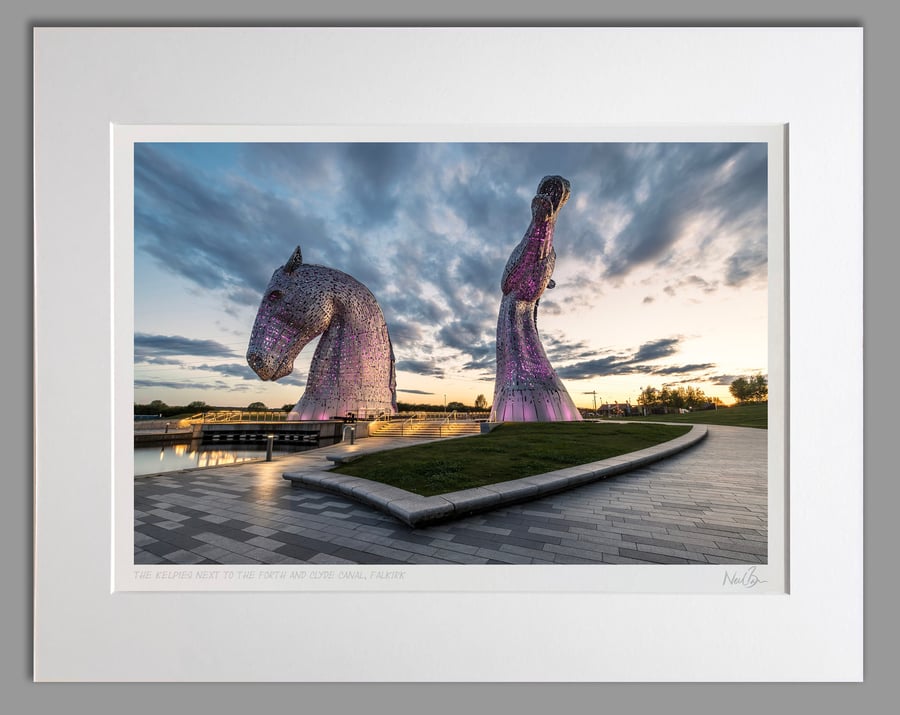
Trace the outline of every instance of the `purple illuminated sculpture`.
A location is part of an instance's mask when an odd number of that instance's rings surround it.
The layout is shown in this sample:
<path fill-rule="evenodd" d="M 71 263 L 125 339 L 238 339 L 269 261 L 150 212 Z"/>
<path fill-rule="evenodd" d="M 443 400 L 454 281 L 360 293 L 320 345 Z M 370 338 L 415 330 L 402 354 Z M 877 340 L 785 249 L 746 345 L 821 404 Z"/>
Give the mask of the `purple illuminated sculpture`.
<path fill-rule="evenodd" d="M 304 346 L 317 336 L 322 336 L 312 359 L 305 392 L 288 416 L 288 420 L 321 420 L 346 416 L 348 412 L 359 416 L 397 412 L 394 356 L 388 331 L 381 309 L 371 292 L 357 280 L 339 270 L 303 263 L 301 251 L 298 246 L 287 263 L 275 271 L 263 297 L 252 332 L 247 353 L 248 364 L 261 379 L 274 381 L 291 373 L 295 359 Z"/>
<path fill-rule="evenodd" d="M 497 329 L 497 369 L 491 421 L 578 421 L 582 418 L 545 354 L 537 329 L 537 312 L 539 300 L 545 289 L 555 287 L 551 277 L 555 264 L 555 253 L 552 243 L 557 215 L 570 196 L 570 182 L 559 176 L 547 176 L 542 179 L 531 205 L 532 220 L 523 238 L 510 255 L 503 274 L 501 285 L 503 296 L 500 307 Z"/>

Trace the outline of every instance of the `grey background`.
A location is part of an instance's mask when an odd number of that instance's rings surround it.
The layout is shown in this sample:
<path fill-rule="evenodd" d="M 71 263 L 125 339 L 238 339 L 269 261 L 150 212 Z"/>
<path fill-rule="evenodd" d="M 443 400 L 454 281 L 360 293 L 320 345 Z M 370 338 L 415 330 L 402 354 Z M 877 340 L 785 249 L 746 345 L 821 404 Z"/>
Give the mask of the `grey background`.
<path fill-rule="evenodd" d="M 75 9 L 63 1 L 6 2 L 2 9 L 3 129 L 2 262 L 4 366 L 9 390 L 3 403 L 3 454 L 7 457 L 0 524 L 4 554 L 2 692 L 14 712 L 188 712 L 199 709 L 230 713 L 277 709 L 314 713 L 358 710 L 404 712 L 570 711 L 585 709 L 649 712 L 660 710 L 739 713 L 800 708 L 818 713 L 881 710 L 876 704 L 897 692 L 893 652 L 896 638 L 894 550 L 897 488 L 889 453 L 897 393 L 895 377 L 887 373 L 890 339 L 896 331 L 894 276 L 896 230 L 887 222 L 894 200 L 893 170 L 898 161 L 896 79 L 898 10 L 882 0 L 810 2 L 758 0 L 751 5 L 703 0 L 604 3 L 558 0 L 553 3 L 470 0 L 428 4 L 407 0 L 385 0 L 377 4 L 336 0 L 319 4 L 259 0 L 252 2 L 157 1 L 151 6 L 100 0 L 82 0 Z M 32 356 L 31 31 L 32 26 L 127 25 L 176 25 L 628 25 L 860 26 L 865 28 L 866 159 L 865 327 L 866 371 L 865 684 L 820 685 L 584 684 L 570 685 L 173 685 L 32 684 L 31 534 L 32 530 Z M 833 384 L 825 386 L 846 409 L 861 409 L 860 399 L 835 374 Z M 60 406 L 77 414 L 77 404 Z"/>

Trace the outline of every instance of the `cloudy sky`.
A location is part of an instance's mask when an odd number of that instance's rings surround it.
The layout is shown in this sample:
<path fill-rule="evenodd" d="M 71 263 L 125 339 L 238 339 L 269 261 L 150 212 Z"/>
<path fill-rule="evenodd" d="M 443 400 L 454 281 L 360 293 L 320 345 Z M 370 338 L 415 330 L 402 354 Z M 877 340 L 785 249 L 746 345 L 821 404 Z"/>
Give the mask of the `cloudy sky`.
<path fill-rule="evenodd" d="M 135 403 L 160 399 L 172 406 L 201 400 L 215 406 L 244 406 L 256 400 L 276 408 L 299 399 L 316 340 L 302 351 L 292 375 L 275 383 L 261 382 L 243 358 L 258 305 L 272 273 L 301 245 L 305 262 L 338 268 L 363 282 L 377 297 L 387 320 L 397 362 L 398 401 L 472 403 L 480 393 L 492 399 L 500 279 L 506 260 L 528 227 L 531 199 L 542 176 L 557 173 L 571 181 L 572 197 L 560 213 L 555 234 L 556 286 L 541 299 L 538 325 L 547 354 L 578 406 L 591 407 L 594 401 L 636 401 L 641 386 L 692 385 L 731 403 L 728 386 L 735 376 L 767 372 L 767 164 L 765 143 L 429 144 L 402 143 L 140 143 L 135 145 Z"/>

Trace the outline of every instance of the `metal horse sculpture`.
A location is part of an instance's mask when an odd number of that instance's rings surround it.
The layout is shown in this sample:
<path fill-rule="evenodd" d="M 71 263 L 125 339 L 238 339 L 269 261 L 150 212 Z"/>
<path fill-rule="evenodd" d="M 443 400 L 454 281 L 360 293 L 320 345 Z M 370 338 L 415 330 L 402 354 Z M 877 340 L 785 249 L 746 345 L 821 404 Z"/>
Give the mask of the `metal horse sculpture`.
<path fill-rule="evenodd" d="M 275 271 L 267 287 L 254 324 L 247 354 L 247 362 L 261 379 L 274 381 L 291 373 L 298 353 L 317 336 L 322 336 L 312 359 L 305 392 L 288 415 L 288 420 L 322 420 L 354 414 L 396 413 L 395 361 L 388 331 L 381 309 L 371 292 L 361 283 L 347 274 L 331 268 L 303 263 L 301 251 L 298 246 L 287 263 Z"/>
<path fill-rule="evenodd" d="M 580 421 L 582 417 L 546 356 L 537 329 L 537 312 L 539 300 L 545 289 L 555 287 L 551 278 L 556 257 L 552 244 L 557 215 L 570 196 L 570 182 L 559 176 L 547 176 L 542 179 L 531 205 L 532 220 L 523 238 L 510 255 L 500 283 L 503 295 L 499 312 L 496 349 L 497 368 L 491 421 Z"/>

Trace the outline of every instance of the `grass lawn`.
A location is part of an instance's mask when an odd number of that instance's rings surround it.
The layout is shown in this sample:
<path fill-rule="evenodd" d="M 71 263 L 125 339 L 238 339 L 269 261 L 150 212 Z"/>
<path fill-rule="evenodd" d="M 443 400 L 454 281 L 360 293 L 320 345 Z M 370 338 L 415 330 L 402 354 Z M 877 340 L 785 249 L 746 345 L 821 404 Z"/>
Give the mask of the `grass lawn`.
<path fill-rule="evenodd" d="M 653 415 L 646 417 L 629 417 L 624 419 L 637 422 L 648 421 L 684 422 L 694 424 L 707 424 L 758 428 L 767 429 L 767 420 L 768 414 L 767 403 L 759 404 L 737 405 L 729 407 L 721 407 L 717 410 L 707 410 L 684 414 Z"/>
<path fill-rule="evenodd" d="M 505 423 L 488 434 L 457 439 L 446 440 L 366 455 L 355 461 L 335 468 L 334 472 L 355 476 L 387 484 L 424 496 L 430 496 L 524 477 L 600 460 L 652 446 L 675 438 L 687 432 L 690 427 L 649 424 L 604 424 L 585 422 L 558 422 L 554 423 Z"/>

